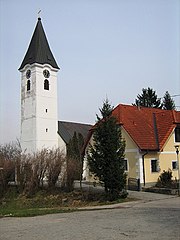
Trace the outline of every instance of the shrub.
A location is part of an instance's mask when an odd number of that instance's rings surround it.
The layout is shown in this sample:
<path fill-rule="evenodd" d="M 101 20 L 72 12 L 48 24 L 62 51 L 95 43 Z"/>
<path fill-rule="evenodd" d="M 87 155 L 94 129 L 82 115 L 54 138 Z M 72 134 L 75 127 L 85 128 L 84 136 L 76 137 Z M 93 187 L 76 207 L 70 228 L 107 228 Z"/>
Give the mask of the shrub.
<path fill-rule="evenodd" d="M 169 168 L 168 171 L 165 171 L 164 169 L 163 173 L 160 174 L 162 175 L 160 175 L 156 184 L 157 187 L 171 187 L 172 183 L 172 172 Z"/>
<path fill-rule="evenodd" d="M 51 150 L 50 150 L 47 155 L 47 165 L 46 176 L 48 183 L 48 187 L 50 188 L 55 187 L 56 184 L 58 180 L 61 181 L 61 185 L 62 185 L 63 177 L 64 179 L 65 169 L 64 171 L 66 160 L 64 154 L 59 148 Z"/>
<path fill-rule="evenodd" d="M 20 146 L 18 142 L 15 143 L 2 145 L 0 145 L 0 177 L 1 193 L 2 193 L 6 191 L 8 187 L 8 183 L 11 182 L 15 181 L 15 174 L 16 164 L 20 158 L 21 150 Z"/>
<path fill-rule="evenodd" d="M 26 193 L 32 195 L 41 188 L 43 187 L 44 183 L 48 183 L 46 187 L 50 188 L 54 188 L 56 183 L 59 179 L 59 177 L 63 172 L 63 168 L 65 161 L 64 155 L 58 148 L 56 149 L 50 149 L 52 150 L 46 149 L 42 149 L 41 151 L 37 151 L 36 153 L 29 155 L 29 159 L 28 163 L 29 168 L 29 172 L 31 172 L 31 176 L 26 183 Z"/>
<path fill-rule="evenodd" d="M 4 145 L 0 145 L 0 195 L 3 196 L 8 189 L 10 181 L 17 184 L 18 191 L 23 192 L 30 196 L 37 192 L 41 188 L 43 187 L 44 183 L 46 183 L 46 187 L 50 188 L 54 188 L 56 183 L 60 181 L 62 182 L 65 174 L 65 164 L 66 160 L 63 152 L 59 148 L 55 149 L 43 149 L 34 153 L 30 154 L 21 151 L 20 143 L 16 142 L 18 143 L 13 143 Z"/>
<path fill-rule="evenodd" d="M 72 158 L 67 158 L 66 174 L 67 179 L 66 180 L 66 188 L 68 192 L 73 191 L 74 187 L 74 181 L 76 178 L 78 166 L 78 163 L 76 159 Z"/>

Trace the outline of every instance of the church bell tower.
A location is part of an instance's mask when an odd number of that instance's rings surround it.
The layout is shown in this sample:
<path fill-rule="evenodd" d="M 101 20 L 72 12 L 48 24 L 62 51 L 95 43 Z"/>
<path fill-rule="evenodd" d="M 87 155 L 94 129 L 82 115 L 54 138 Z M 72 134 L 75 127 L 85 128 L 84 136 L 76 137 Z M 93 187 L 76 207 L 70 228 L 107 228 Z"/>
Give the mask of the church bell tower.
<path fill-rule="evenodd" d="M 42 25 L 41 18 L 38 18 L 37 24 L 35 28 L 34 32 L 27 51 L 20 67 L 19 70 L 21 73 L 21 144 L 22 150 L 31 153 L 44 148 L 50 149 L 58 147 L 58 124 L 57 101 L 57 73 L 59 68 L 51 51 Z"/>

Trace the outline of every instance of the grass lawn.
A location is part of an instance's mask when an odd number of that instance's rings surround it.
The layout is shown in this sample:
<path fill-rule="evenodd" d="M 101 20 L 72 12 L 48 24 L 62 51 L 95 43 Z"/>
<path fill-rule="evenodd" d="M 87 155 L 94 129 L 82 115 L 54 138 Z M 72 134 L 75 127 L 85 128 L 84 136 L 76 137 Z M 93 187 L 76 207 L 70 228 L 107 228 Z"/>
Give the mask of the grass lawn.
<path fill-rule="evenodd" d="M 0 209 L 0 217 L 30 217 L 43 215 L 57 213 L 72 212 L 72 210 L 68 209 L 48 208 L 50 209 L 46 208 L 17 208 L 15 207 L 13 208 L 9 206 L 6 208 Z"/>
<path fill-rule="evenodd" d="M 134 199 L 127 199 L 129 198 L 123 199 L 123 198 L 116 200 L 118 201 L 110 202 L 106 201 L 103 193 L 99 193 L 85 192 L 75 191 L 68 193 L 63 192 L 58 189 L 52 190 L 54 191 L 49 191 L 41 190 L 31 197 L 27 197 L 26 195 L 17 193 L 17 191 L 15 188 L 11 188 L 4 196 L 0 198 L 0 217 L 27 217 L 41 215 L 56 213 L 62 213 L 76 211 L 81 207 L 88 206 L 93 206 L 109 204 L 116 203 L 131 201 Z"/>

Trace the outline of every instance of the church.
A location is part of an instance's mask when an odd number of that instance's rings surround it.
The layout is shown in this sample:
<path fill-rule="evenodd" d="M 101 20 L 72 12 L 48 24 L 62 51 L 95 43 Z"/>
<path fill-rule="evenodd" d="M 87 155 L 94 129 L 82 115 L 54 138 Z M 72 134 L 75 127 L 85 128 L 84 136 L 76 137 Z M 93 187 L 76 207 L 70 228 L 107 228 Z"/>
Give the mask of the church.
<path fill-rule="evenodd" d="M 31 153 L 35 152 L 44 148 L 51 149 L 58 147 L 66 153 L 66 148 L 69 141 L 73 136 L 75 132 L 82 134 L 83 138 L 85 139 L 91 126 L 92 125 L 86 124 L 61 121 L 58 121 L 58 116 L 57 79 L 58 72 L 60 69 L 51 51 L 42 23 L 41 18 L 39 17 L 31 40 L 27 51 L 19 69 L 21 73 L 21 139 L 20 137 L 21 147 L 24 152 Z"/>
<path fill-rule="evenodd" d="M 48 149 L 59 148 L 66 154 L 68 144 L 75 132 L 82 135 L 86 143 L 84 149 L 85 156 L 83 170 L 83 179 L 89 181 L 94 181 L 94 177 L 89 171 L 86 153 L 88 152 L 90 145 L 93 145 L 93 129 L 91 125 L 87 124 L 62 121 L 58 121 L 57 74 L 60 69 L 51 51 L 42 25 L 41 18 L 39 17 L 31 40 L 27 51 L 19 69 L 21 73 L 21 147 L 24 152 L 31 153 L 38 151 L 44 148 Z M 145 186 L 148 184 L 152 185 L 156 183 L 159 176 L 163 171 L 171 170 L 173 179 L 179 179 L 180 172 L 178 170 L 178 159 L 180 140 L 180 111 L 139 107 L 120 104 L 114 109 L 112 113 L 117 119 L 118 123 L 121 127 L 122 135 L 126 143 L 124 163 L 128 179 L 138 180 L 140 184 Z"/>

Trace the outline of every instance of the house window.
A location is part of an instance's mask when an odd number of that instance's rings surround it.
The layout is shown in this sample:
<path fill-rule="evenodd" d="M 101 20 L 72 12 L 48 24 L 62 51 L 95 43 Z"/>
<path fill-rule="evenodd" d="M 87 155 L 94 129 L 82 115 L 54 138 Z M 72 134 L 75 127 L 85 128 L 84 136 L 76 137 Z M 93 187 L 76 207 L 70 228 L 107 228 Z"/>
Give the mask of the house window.
<path fill-rule="evenodd" d="M 31 86 L 30 80 L 27 80 L 27 91 L 31 90 L 30 89 L 30 85 Z"/>
<path fill-rule="evenodd" d="M 126 159 L 122 159 L 125 172 L 126 171 L 128 171 L 128 160 Z"/>
<path fill-rule="evenodd" d="M 177 126 L 175 129 L 175 142 L 180 142 L 180 126 Z"/>
<path fill-rule="evenodd" d="M 173 161 L 172 162 L 172 170 L 177 170 L 178 166 L 178 164 L 176 160 L 175 160 Z"/>
<path fill-rule="evenodd" d="M 44 81 L 44 88 L 45 90 L 49 90 L 49 82 L 46 78 Z"/>
<path fill-rule="evenodd" d="M 151 159 L 151 172 L 158 172 L 159 170 L 158 164 L 158 160 L 157 159 L 153 159 L 152 161 Z"/>

